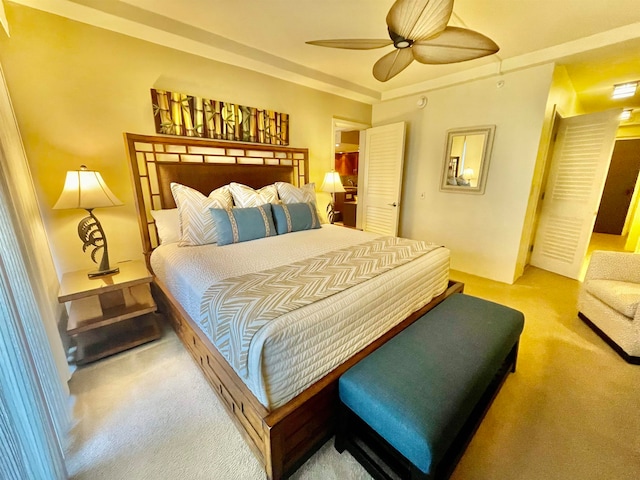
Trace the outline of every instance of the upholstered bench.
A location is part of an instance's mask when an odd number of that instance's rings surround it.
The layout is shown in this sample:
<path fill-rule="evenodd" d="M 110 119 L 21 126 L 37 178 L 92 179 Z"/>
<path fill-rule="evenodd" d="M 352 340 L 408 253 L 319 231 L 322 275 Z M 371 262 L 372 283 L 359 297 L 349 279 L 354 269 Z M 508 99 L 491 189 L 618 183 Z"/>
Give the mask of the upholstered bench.
<path fill-rule="evenodd" d="M 341 453 L 345 448 L 376 478 L 389 479 L 389 469 L 402 478 L 444 479 L 448 478 L 509 372 L 515 370 L 519 338 L 524 326 L 524 314 L 511 308 L 460 293 L 450 297 L 346 372 L 339 380 L 339 394 L 342 410 L 335 442 L 336 449 Z"/>

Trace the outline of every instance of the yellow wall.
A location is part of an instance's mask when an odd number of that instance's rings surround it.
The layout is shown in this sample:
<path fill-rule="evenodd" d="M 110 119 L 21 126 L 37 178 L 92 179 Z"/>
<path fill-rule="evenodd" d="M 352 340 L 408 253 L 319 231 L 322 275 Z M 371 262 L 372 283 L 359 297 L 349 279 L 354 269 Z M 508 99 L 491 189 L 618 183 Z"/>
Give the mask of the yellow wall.
<path fill-rule="evenodd" d="M 636 180 L 634 191 L 629 210 L 627 214 L 628 221 L 628 225 L 625 224 L 625 230 L 629 231 L 623 231 L 623 235 L 627 233 L 627 239 L 625 245 L 625 250 L 640 252 L 640 205 L 639 207 L 640 199 L 640 174 Z"/>
<path fill-rule="evenodd" d="M 623 235 L 627 234 L 627 239 L 625 243 L 625 249 L 631 251 L 640 252 L 640 174 L 637 179 L 625 224 L 623 231 Z M 617 139 L 626 138 L 640 138 L 640 125 L 629 125 L 631 126 L 619 127 L 617 135 Z"/>
<path fill-rule="evenodd" d="M 150 87 L 160 88 L 288 113 L 290 117 L 290 145 L 309 148 L 311 181 L 321 183 L 324 172 L 332 167 L 331 150 L 333 141 L 332 117 L 370 124 L 371 106 L 236 67 L 195 56 L 7 2 L 6 7 L 12 37 L 0 36 L 0 56 L 33 175 L 39 202 L 58 273 L 94 266 L 87 254 L 83 254 L 76 229 L 84 211 L 53 211 L 52 207 L 62 188 L 66 171 L 84 165 L 99 170 L 112 191 L 126 204 L 121 207 L 95 210 L 106 232 L 112 262 L 141 257 L 142 251 L 122 133 L 155 134 L 151 104 Z"/>
<path fill-rule="evenodd" d="M 634 125 L 621 125 L 618 129 L 617 133 L 616 138 L 640 138 L 640 124 L 636 124 Z"/>

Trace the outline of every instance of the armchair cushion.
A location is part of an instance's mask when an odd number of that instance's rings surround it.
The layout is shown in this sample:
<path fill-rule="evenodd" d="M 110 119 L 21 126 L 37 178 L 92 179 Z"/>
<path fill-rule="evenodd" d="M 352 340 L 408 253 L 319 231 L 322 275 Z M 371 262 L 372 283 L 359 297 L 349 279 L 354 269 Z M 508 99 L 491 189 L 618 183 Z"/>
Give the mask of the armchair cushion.
<path fill-rule="evenodd" d="M 635 316 L 640 304 L 640 284 L 614 280 L 592 279 L 585 282 L 584 287 L 589 293 L 620 313 L 631 319 Z"/>
<path fill-rule="evenodd" d="M 636 283 L 640 283 L 640 254 L 628 252 L 600 251 L 594 251 L 591 256 L 590 262 L 585 276 L 585 280 L 594 279 L 605 279 Z"/>

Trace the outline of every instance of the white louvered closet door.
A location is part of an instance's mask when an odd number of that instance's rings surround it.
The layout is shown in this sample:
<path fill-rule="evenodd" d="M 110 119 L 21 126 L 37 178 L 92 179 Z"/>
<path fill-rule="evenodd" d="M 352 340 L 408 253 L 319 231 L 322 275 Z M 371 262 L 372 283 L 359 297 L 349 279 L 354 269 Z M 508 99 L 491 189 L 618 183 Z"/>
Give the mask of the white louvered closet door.
<path fill-rule="evenodd" d="M 361 225 L 363 230 L 386 235 L 396 236 L 398 232 L 404 153 L 405 122 L 398 122 L 393 124 L 366 129 L 364 152 L 364 182 L 363 189 L 364 199 L 362 211 L 363 218 Z"/>
<path fill-rule="evenodd" d="M 542 207 L 531 260 L 531 265 L 575 279 L 578 279 L 593 229 L 610 162 L 621 111 L 616 109 L 598 113 L 561 119 L 551 162 L 549 176 Z"/>

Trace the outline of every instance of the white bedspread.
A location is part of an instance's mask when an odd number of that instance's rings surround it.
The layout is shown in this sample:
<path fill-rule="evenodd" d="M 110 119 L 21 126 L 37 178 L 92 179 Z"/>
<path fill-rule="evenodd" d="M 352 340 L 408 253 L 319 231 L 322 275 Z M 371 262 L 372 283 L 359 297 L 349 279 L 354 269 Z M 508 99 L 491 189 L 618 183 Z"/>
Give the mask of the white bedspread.
<path fill-rule="evenodd" d="M 321 301 L 291 312 L 270 323 L 257 332 L 249 350 L 247 386 L 261 403 L 271 409 L 282 405 L 358 351 L 446 289 L 449 269 L 449 250 L 439 248 L 409 263 Z M 199 318 L 201 300 L 206 289 L 216 281 L 279 266 L 373 239 L 377 235 L 332 225 L 324 225 L 321 229 L 305 231 L 220 247 L 215 245 L 180 247 L 175 244 L 159 246 L 151 256 L 153 271 L 196 323 Z M 254 344 L 263 348 L 253 348 Z"/>

